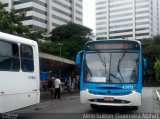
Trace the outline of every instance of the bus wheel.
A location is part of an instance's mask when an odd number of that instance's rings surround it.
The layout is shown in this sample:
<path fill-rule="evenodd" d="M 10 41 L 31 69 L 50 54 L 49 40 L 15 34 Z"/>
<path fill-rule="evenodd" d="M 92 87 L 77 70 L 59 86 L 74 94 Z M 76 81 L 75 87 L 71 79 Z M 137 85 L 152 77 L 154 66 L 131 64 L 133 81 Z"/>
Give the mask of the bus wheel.
<path fill-rule="evenodd" d="M 132 110 L 138 110 L 138 106 L 134 106 L 133 105 Z"/>
<path fill-rule="evenodd" d="M 93 109 L 97 109 L 98 106 L 94 104 L 90 104 L 90 107 Z"/>

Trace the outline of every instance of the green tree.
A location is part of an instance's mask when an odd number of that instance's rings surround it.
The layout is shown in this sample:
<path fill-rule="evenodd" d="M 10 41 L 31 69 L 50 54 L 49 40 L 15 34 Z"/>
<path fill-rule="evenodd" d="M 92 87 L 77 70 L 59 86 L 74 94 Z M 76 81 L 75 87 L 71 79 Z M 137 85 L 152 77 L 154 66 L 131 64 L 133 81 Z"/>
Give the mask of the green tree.
<path fill-rule="evenodd" d="M 52 30 L 51 33 L 52 37 L 51 35 L 51 39 L 54 43 L 54 41 L 62 42 L 60 41 L 65 41 L 69 40 L 68 41 L 72 40 L 76 40 L 77 38 L 81 40 L 85 40 L 87 41 L 89 36 L 93 35 L 92 34 L 92 30 L 89 28 L 78 24 L 72 23 L 67 23 L 69 24 L 62 25 Z"/>
<path fill-rule="evenodd" d="M 154 65 L 154 67 L 156 75 L 157 82 L 160 82 L 160 60 L 157 59 L 157 60 Z"/>
<path fill-rule="evenodd" d="M 40 39 L 43 39 L 43 36 L 44 32 L 38 29 L 36 29 L 30 28 L 30 31 L 25 33 L 24 37 L 37 41 Z"/>
<path fill-rule="evenodd" d="M 152 83 L 151 82 L 157 83 L 155 82 L 157 82 L 156 78 L 156 74 L 157 75 L 155 70 L 154 69 L 155 63 L 160 56 L 160 49 L 159 51 L 160 43 L 160 37 L 158 36 L 154 36 L 156 37 L 141 40 L 143 52 L 143 58 L 144 56 L 147 60 L 147 68 L 145 69 L 146 73 L 146 82 Z"/>
<path fill-rule="evenodd" d="M 68 23 L 68 24 L 60 26 L 52 30 L 51 35 L 51 41 L 52 41 L 54 45 L 52 45 L 53 47 L 53 54 L 57 55 L 58 57 L 60 53 L 59 54 L 59 49 L 60 49 L 58 45 L 58 43 L 62 43 L 64 45 L 60 48 L 62 48 L 62 57 L 63 57 L 74 60 L 76 55 L 78 51 L 82 50 L 84 47 L 84 45 L 87 41 L 92 40 L 88 37 L 92 35 L 92 30 L 87 27 L 84 27 L 84 26 L 72 23 Z"/>

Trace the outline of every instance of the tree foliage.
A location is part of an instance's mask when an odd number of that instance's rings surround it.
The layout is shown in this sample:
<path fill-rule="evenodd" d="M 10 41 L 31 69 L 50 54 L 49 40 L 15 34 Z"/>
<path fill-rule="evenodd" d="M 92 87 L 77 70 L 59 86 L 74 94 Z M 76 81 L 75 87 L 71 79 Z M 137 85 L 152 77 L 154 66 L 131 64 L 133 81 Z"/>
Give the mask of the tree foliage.
<path fill-rule="evenodd" d="M 159 51 L 160 43 L 160 36 L 154 36 L 156 37 L 141 40 L 143 52 L 143 57 L 147 59 L 147 67 L 145 71 L 146 71 L 146 81 L 149 82 L 156 82 L 156 75 L 157 75 L 154 69 L 155 63 L 157 60 L 158 59 L 160 58 L 160 49 Z"/>
<path fill-rule="evenodd" d="M 52 30 L 51 33 L 52 37 L 51 35 L 51 39 L 54 43 L 54 41 L 60 41 L 58 42 L 64 41 L 77 40 L 75 41 L 80 40 L 88 40 L 87 38 L 92 35 L 92 30 L 84 26 L 78 24 L 72 23 L 67 23 L 69 24 L 62 25 Z"/>
<path fill-rule="evenodd" d="M 160 60 L 157 59 L 157 60 L 154 65 L 155 72 L 156 74 L 156 78 L 159 83 L 160 81 Z"/>
<path fill-rule="evenodd" d="M 61 56 L 66 58 L 74 60 L 76 55 L 78 51 L 82 50 L 84 47 L 84 45 L 87 41 L 92 40 L 88 37 L 92 35 L 92 30 L 88 28 L 81 25 L 76 24 L 72 23 L 68 23 L 68 24 L 60 26 L 52 30 L 51 34 L 51 38 L 50 36 L 52 42 L 53 42 L 52 46 L 53 48 L 51 52 L 56 55 L 59 56 L 60 52 L 60 46 L 59 47 L 58 43 L 62 43 L 63 45 L 62 47 L 61 45 L 62 50 L 62 54 Z M 52 44 L 47 44 L 50 45 Z"/>

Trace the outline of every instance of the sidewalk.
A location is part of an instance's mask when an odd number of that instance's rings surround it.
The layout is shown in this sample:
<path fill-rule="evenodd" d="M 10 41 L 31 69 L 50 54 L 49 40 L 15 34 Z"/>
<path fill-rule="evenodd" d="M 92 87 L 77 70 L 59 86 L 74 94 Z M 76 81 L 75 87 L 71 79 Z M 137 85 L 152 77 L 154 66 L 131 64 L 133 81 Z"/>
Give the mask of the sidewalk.
<path fill-rule="evenodd" d="M 19 109 L 12 111 L 12 113 L 25 113 L 30 112 L 44 108 L 46 108 L 46 107 L 51 105 L 55 103 L 56 102 L 60 101 L 67 100 L 79 99 L 79 92 L 70 92 L 72 93 L 65 92 L 61 92 L 61 99 L 48 98 L 49 96 L 48 92 L 41 92 L 40 95 L 40 103 L 39 103 L 35 105 L 33 105 Z"/>
<path fill-rule="evenodd" d="M 59 100 L 63 100 L 71 98 L 79 98 L 79 92 L 74 92 L 76 91 L 72 92 L 68 93 L 70 92 L 61 92 L 61 99 Z M 49 92 L 41 92 L 40 95 L 40 103 L 41 103 L 52 101 L 57 100 L 59 99 L 54 99 L 54 96 L 53 98 L 49 98 Z"/>

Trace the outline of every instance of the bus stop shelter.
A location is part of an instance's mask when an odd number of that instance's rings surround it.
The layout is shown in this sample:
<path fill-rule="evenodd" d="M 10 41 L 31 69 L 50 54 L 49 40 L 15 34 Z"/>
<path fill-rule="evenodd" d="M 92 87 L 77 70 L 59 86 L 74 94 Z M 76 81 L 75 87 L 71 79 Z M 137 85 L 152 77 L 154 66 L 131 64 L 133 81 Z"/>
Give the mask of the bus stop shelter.
<path fill-rule="evenodd" d="M 40 52 L 39 54 L 40 62 L 40 71 L 53 71 L 55 73 L 59 74 L 59 71 L 61 71 L 61 76 L 71 76 L 75 70 L 75 61 L 74 61 L 64 58 L 52 55 Z"/>

